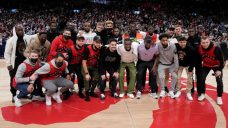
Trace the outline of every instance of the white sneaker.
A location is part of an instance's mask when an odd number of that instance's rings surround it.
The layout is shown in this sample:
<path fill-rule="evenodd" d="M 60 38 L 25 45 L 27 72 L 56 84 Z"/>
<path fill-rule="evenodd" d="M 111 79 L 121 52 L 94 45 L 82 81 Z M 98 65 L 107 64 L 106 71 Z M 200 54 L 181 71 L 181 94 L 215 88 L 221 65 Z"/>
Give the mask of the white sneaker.
<path fill-rule="evenodd" d="M 191 101 L 193 100 L 193 98 L 191 94 L 192 93 L 187 93 L 187 99 Z"/>
<path fill-rule="evenodd" d="M 32 97 L 32 101 L 45 101 L 45 98 L 40 96 L 37 96 L 33 95 Z"/>
<path fill-rule="evenodd" d="M 47 96 L 47 94 L 45 97 L 46 101 L 46 105 L 49 106 L 52 104 L 51 100 L 51 96 Z"/>
<path fill-rule="evenodd" d="M 137 99 L 140 99 L 141 97 L 141 92 L 139 91 L 137 91 L 136 96 Z"/>
<path fill-rule="evenodd" d="M 163 89 L 160 93 L 160 97 L 163 98 L 161 97 L 165 97 L 165 93 L 166 93 Z"/>
<path fill-rule="evenodd" d="M 76 89 L 74 88 L 69 90 L 72 92 L 70 93 L 76 93 Z"/>
<path fill-rule="evenodd" d="M 181 91 L 177 91 L 177 92 L 174 97 L 176 98 L 180 97 L 181 93 Z"/>
<path fill-rule="evenodd" d="M 19 101 L 21 100 L 17 98 L 17 94 L 15 97 L 14 95 L 15 106 L 17 107 L 21 107 L 22 105 L 21 101 Z"/>
<path fill-rule="evenodd" d="M 174 92 L 173 91 L 169 91 L 169 94 L 171 98 L 175 98 Z"/>
<path fill-rule="evenodd" d="M 223 104 L 222 97 L 217 97 L 217 103 L 218 105 L 222 105 Z"/>
<path fill-rule="evenodd" d="M 120 93 L 119 96 L 121 98 L 123 98 L 125 94 L 126 93 Z"/>
<path fill-rule="evenodd" d="M 205 94 L 202 93 L 198 98 L 198 101 L 203 101 L 205 98 Z"/>
<path fill-rule="evenodd" d="M 134 95 L 131 93 L 127 93 L 127 96 L 132 99 L 134 98 Z"/>
<path fill-rule="evenodd" d="M 152 98 L 157 99 L 158 99 L 158 97 L 157 93 L 151 93 L 149 94 Z"/>
<path fill-rule="evenodd" d="M 56 100 L 57 103 L 62 103 L 62 101 L 60 97 L 61 93 L 59 90 L 58 92 L 53 94 L 52 97 L 55 101 Z"/>
<path fill-rule="evenodd" d="M 100 94 L 100 100 L 104 100 L 105 99 L 105 95 L 103 94 L 104 93 Z"/>

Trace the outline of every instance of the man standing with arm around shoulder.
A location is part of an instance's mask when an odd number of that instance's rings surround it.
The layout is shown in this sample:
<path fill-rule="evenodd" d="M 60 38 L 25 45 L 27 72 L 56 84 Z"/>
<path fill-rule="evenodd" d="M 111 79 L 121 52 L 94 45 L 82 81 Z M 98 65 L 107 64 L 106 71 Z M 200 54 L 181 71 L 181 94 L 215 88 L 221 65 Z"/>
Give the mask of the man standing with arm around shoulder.
<path fill-rule="evenodd" d="M 155 64 L 153 68 L 154 72 L 159 72 L 158 73 L 158 77 L 159 83 L 161 87 L 161 90 L 160 97 L 165 97 L 165 71 L 168 70 L 172 77 L 171 88 L 169 92 L 169 94 L 171 98 L 175 98 L 174 95 L 175 88 L 177 80 L 177 73 L 179 65 L 178 60 L 177 52 L 175 44 L 168 42 L 169 36 L 168 34 L 161 34 L 159 37 L 160 42 L 158 45 L 158 50 L 159 54 Z M 157 71 L 156 70 L 157 68 Z"/>
<path fill-rule="evenodd" d="M 125 69 L 129 68 L 129 82 L 127 92 L 128 97 L 133 98 L 134 98 L 133 91 L 134 93 L 134 88 L 136 77 L 136 64 L 138 59 L 137 46 L 133 47 L 133 43 L 131 39 L 130 38 L 126 38 L 123 45 L 118 46 L 118 50 L 117 50 L 121 57 L 120 72 L 119 76 L 120 78 L 120 84 L 119 82 L 120 89 L 120 93 L 119 97 L 123 98 L 125 94 L 124 91 L 124 75 Z"/>

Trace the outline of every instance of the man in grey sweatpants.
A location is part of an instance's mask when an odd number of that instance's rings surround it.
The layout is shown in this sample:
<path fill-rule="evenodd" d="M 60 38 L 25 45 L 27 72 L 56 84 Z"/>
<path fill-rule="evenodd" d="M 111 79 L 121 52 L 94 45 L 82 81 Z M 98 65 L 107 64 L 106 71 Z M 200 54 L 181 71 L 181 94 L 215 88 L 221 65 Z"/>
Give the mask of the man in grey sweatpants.
<path fill-rule="evenodd" d="M 169 96 L 170 94 L 171 98 L 174 98 L 175 84 L 176 86 L 177 78 L 177 73 L 179 65 L 178 61 L 178 57 L 176 48 L 175 44 L 169 42 L 168 39 L 169 38 L 168 34 L 161 34 L 159 37 L 160 42 L 158 45 L 158 49 L 159 55 L 157 59 L 156 58 L 156 63 L 153 68 L 154 72 L 158 72 L 158 81 L 161 87 L 161 90 L 160 97 L 165 97 L 165 71 L 168 70 L 172 77 L 171 87 L 169 92 Z"/>
<path fill-rule="evenodd" d="M 68 63 L 64 60 L 64 57 L 62 53 L 57 53 L 57 54 L 54 59 L 47 63 L 43 66 L 37 70 L 35 72 L 30 78 L 31 80 L 35 80 L 39 74 L 40 76 L 41 74 L 41 79 L 44 87 L 47 91 L 46 96 L 46 105 L 51 105 L 51 96 L 57 103 L 61 103 L 62 101 L 60 97 L 61 94 L 67 90 L 73 88 L 73 82 L 69 80 L 71 79 L 67 67 Z M 67 74 L 67 77 L 65 78 L 61 76 L 65 74 Z M 58 92 L 58 87 L 62 87 L 61 88 Z"/>

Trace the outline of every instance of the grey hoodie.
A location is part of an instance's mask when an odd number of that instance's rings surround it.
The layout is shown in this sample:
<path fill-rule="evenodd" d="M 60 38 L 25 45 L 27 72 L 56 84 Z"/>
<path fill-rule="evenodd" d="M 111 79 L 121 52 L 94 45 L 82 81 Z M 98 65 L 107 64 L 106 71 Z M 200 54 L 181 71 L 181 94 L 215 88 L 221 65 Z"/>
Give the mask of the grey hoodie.
<path fill-rule="evenodd" d="M 23 63 L 21 63 L 18 68 L 16 73 L 15 78 L 17 83 L 23 83 L 30 82 L 29 79 L 29 77 L 23 77 L 24 74 L 26 70 L 26 65 Z M 33 67 L 36 65 L 34 64 L 32 64 L 28 58 L 23 62 L 25 62 L 29 64 Z M 41 64 L 40 65 L 41 67 Z"/>
<path fill-rule="evenodd" d="M 162 44 L 160 42 L 158 45 L 159 59 L 159 63 L 163 64 L 168 65 L 174 64 L 176 70 L 177 68 L 178 70 L 179 65 L 178 60 L 177 50 L 175 44 L 169 42 L 168 45 L 168 47 L 167 48 L 163 48 Z"/>

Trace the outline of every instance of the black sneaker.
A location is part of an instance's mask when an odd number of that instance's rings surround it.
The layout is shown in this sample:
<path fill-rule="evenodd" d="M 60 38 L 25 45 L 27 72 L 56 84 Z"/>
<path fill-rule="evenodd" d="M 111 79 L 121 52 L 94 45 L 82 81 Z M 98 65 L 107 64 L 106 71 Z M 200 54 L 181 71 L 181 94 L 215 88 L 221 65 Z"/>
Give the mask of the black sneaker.
<path fill-rule="evenodd" d="M 71 95 L 72 94 L 68 91 L 70 90 L 65 91 L 62 95 L 63 95 L 63 100 L 67 100 Z"/>
<path fill-rule="evenodd" d="M 194 91 L 194 86 L 191 90 L 191 93 L 194 94 L 195 90 Z"/>
<path fill-rule="evenodd" d="M 89 91 L 86 91 L 85 101 L 89 102 L 90 100 Z"/>
<path fill-rule="evenodd" d="M 78 96 L 81 98 L 85 98 L 85 95 L 82 93 L 78 93 Z"/>
<path fill-rule="evenodd" d="M 165 87 L 165 92 L 168 93 L 169 93 L 168 87 Z"/>
<path fill-rule="evenodd" d="M 93 92 L 90 92 L 90 96 L 93 97 L 98 98 L 98 95 Z"/>
<path fill-rule="evenodd" d="M 14 97 L 12 97 L 12 103 L 15 103 Z"/>

